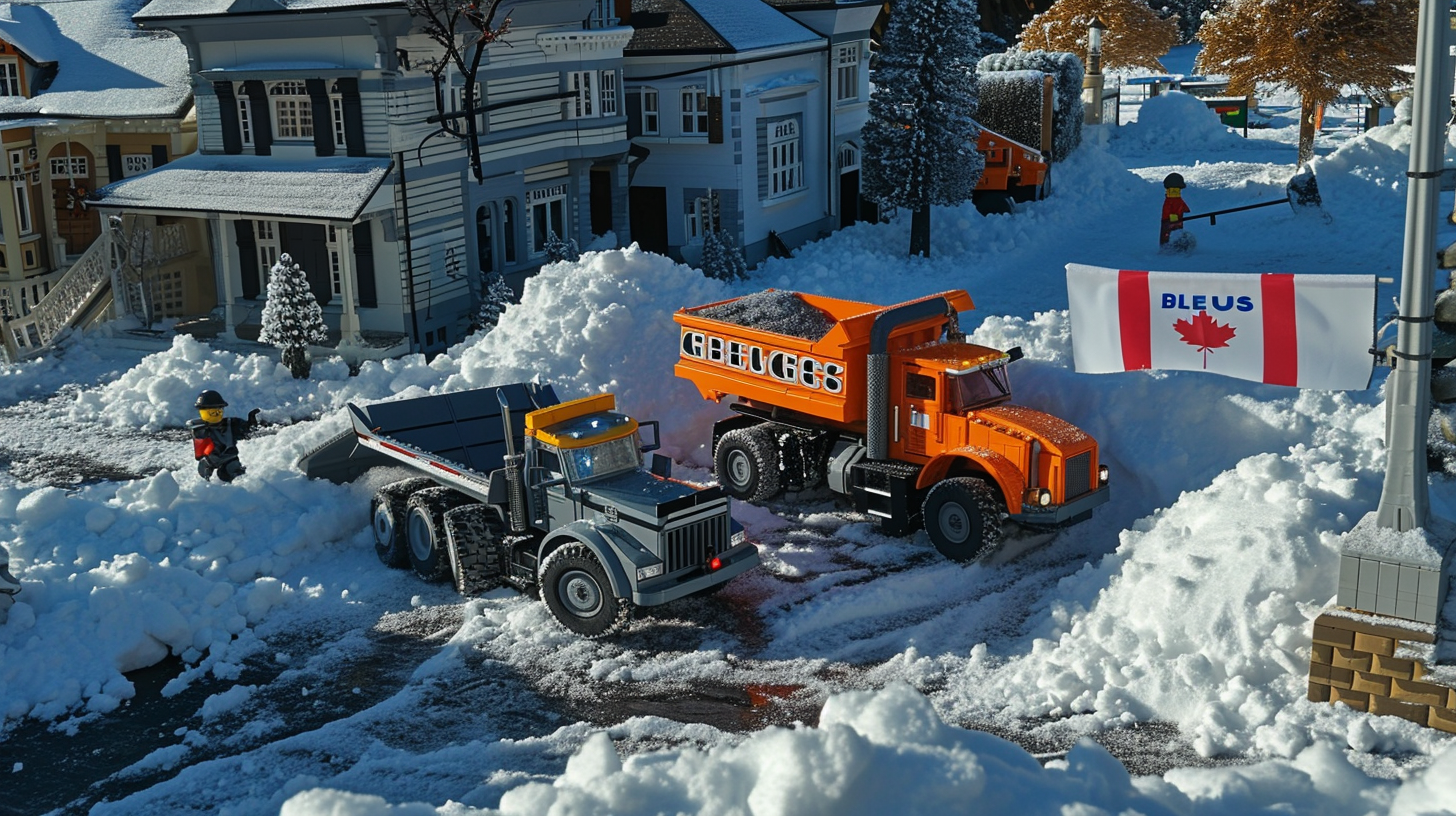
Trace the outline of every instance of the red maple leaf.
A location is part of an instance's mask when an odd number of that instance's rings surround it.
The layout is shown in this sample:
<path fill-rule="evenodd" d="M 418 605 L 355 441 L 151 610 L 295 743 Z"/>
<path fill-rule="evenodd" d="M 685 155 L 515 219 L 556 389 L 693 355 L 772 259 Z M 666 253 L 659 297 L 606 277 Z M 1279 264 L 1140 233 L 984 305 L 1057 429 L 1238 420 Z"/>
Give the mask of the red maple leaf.
<path fill-rule="evenodd" d="M 1180 319 L 1173 324 L 1173 328 L 1180 334 L 1183 342 L 1196 347 L 1204 354 L 1203 367 L 1207 369 L 1207 355 L 1211 350 L 1228 347 L 1228 340 L 1233 339 L 1237 331 L 1228 324 L 1220 324 L 1210 317 L 1205 309 L 1194 316 L 1191 321 Z"/>

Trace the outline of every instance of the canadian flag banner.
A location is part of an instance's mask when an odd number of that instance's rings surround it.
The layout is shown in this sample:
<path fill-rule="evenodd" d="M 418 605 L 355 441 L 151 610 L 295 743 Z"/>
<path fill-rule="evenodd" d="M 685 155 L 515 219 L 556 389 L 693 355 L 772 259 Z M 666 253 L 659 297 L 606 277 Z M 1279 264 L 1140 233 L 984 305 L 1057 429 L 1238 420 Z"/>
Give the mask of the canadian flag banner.
<path fill-rule="evenodd" d="M 1375 358 L 1369 353 L 1374 337 L 1376 279 L 1369 275 L 1147 272 L 1070 264 L 1066 266 L 1075 367 L 1081 373 L 1105 373 L 1149 369 L 1206 371 L 1259 382 L 1324 390 L 1360 390 L 1369 386 Z"/>

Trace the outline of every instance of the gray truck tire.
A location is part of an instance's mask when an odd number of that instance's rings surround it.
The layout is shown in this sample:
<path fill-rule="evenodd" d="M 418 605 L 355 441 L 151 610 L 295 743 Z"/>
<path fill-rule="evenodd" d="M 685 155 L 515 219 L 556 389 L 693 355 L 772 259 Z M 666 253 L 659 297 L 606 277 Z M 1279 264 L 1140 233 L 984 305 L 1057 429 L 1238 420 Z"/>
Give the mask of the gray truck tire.
<path fill-rule="evenodd" d="M 405 521 L 408 510 L 407 503 L 411 493 L 434 486 L 434 482 L 428 478 L 416 477 L 388 484 L 375 493 L 371 509 L 371 524 L 374 536 L 376 553 L 383 564 L 395 568 L 408 567 L 409 561 L 405 536 Z"/>
<path fill-rule="evenodd" d="M 448 511 L 443 516 L 451 569 L 457 591 L 465 595 L 478 594 L 500 585 L 504 570 L 502 544 L 506 531 L 505 524 L 492 507 L 479 503 L 472 503 Z"/>
<path fill-rule="evenodd" d="M 620 631 L 630 621 L 632 606 L 629 600 L 615 596 L 605 570 L 590 549 L 581 544 L 567 544 L 552 552 L 541 565 L 539 583 L 541 598 L 557 621 L 566 629 L 589 639 L 604 637 Z"/>
<path fill-rule="evenodd" d="M 923 505 L 923 518 L 927 534 L 938 551 L 948 559 L 960 562 L 971 561 L 996 549 L 1001 539 L 1001 500 L 997 491 L 983 480 L 965 477 L 945 479 L 930 489 Z"/>
<path fill-rule="evenodd" d="M 448 487 L 432 487 L 414 492 L 407 501 L 406 538 L 409 563 L 417 575 L 424 581 L 433 582 L 444 579 L 451 571 L 444 517 L 447 512 L 471 501 L 469 497 Z"/>
<path fill-rule="evenodd" d="M 772 498 L 780 492 L 781 485 L 774 431 L 771 425 L 761 424 L 729 431 L 720 438 L 715 454 L 715 471 L 720 484 L 732 497 L 751 502 L 759 502 Z"/>

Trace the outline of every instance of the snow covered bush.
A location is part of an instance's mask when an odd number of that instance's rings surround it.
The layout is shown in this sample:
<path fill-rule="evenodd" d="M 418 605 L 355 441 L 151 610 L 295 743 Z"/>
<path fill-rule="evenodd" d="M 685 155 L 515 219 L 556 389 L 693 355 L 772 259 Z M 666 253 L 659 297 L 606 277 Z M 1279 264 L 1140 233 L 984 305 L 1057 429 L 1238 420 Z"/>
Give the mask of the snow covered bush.
<path fill-rule="evenodd" d="M 490 276 L 474 323 L 477 331 L 490 331 L 498 322 L 501 314 L 513 299 L 515 295 L 514 291 L 506 282 L 502 274 L 497 273 Z"/>
<path fill-rule="evenodd" d="M 282 360 L 296 379 L 303 379 L 309 376 L 311 364 L 307 351 L 309 345 L 324 343 L 327 336 L 320 306 L 310 288 L 305 273 L 289 254 L 283 253 L 270 271 L 266 302 L 261 318 L 262 327 L 259 337 L 260 342 L 270 344 L 282 350 Z"/>
<path fill-rule="evenodd" d="M 981 102 L 983 108 L 990 108 L 982 119 L 992 130 L 997 130 L 997 124 L 991 124 L 991 116 L 999 123 L 1004 119 L 995 108 L 1003 89 L 995 88 L 997 73 L 1033 71 L 1052 75 L 1054 84 L 1054 102 L 1052 161 L 1061 162 L 1081 143 L 1084 108 L 1081 95 L 1084 70 L 1081 60 L 1073 53 L 1035 50 L 988 54 L 978 62 L 977 71 L 982 83 Z M 1013 133 L 998 130 L 1013 139 L 1022 140 Z M 1037 141 L 1025 142 L 1036 147 Z"/>
<path fill-rule="evenodd" d="M 710 229 L 705 233 L 701 269 L 707 277 L 728 281 L 738 280 L 747 277 L 747 265 L 742 253 L 729 234 L 720 230 Z"/>
<path fill-rule="evenodd" d="M 575 239 L 562 240 L 553 230 L 548 230 L 547 239 L 543 247 L 549 264 L 564 261 L 576 261 L 581 254 Z"/>

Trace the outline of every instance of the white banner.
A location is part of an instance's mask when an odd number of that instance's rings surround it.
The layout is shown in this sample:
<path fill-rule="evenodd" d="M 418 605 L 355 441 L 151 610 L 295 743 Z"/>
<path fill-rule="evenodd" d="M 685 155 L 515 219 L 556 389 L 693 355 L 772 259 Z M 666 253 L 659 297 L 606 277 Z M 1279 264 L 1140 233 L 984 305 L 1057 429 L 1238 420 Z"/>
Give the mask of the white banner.
<path fill-rule="evenodd" d="M 1369 386 L 1375 358 L 1369 353 L 1374 337 L 1376 278 L 1371 275 L 1144 272 L 1068 264 L 1066 270 L 1076 370 L 1088 374 L 1148 369 L 1201 370 L 1254 381 L 1322 390 L 1361 390 Z"/>

